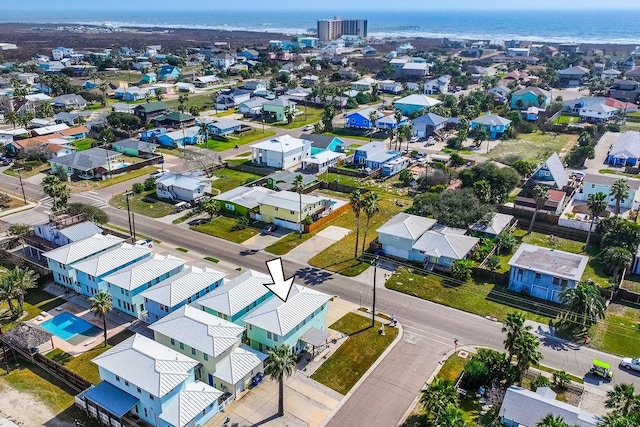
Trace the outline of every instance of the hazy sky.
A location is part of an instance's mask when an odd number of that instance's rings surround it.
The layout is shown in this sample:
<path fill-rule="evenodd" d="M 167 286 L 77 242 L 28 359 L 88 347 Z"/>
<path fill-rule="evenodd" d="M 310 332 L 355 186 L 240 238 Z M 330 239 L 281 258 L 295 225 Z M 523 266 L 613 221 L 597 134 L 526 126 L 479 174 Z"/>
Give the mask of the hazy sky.
<path fill-rule="evenodd" d="M 338 13 L 345 11 L 359 10 L 363 12 L 374 9 L 406 10 L 461 9 L 562 9 L 611 9 L 615 8 L 624 9 L 640 9 L 640 1 L 636 0 L 539 0 L 533 1 L 495 0 L 454 0 L 444 1 L 422 0 L 351 0 L 347 2 L 340 0 L 307 1 L 303 0 L 247 0 L 236 2 L 232 8 L 236 10 L 289 9 L 328 11 Z M 210 9 L 229 9 L 229 3 L 219 0 L 192 0 L 176 3 L 175 0 L 115 0 L 88 2 L 84 0 L 66 0 L 62 1 L 42 0 L 23 0 L 22 2 L 12 1 L 2 7 L 15 10 L 42 9 L 54 8 L 58 9 L 73 9 L 77 7 L 96 10 L 103 9 L 123 9 L 138 10 L 148 8 L 178 10 L 177 4 L 187 10 Z"/>

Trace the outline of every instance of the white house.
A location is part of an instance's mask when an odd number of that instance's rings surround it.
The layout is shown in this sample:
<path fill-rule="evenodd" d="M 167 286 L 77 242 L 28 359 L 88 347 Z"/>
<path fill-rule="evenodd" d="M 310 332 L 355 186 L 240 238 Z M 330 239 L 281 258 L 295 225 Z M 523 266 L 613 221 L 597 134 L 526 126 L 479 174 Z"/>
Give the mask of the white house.
<path fill-rule="evenodd" d="M 190 202 L 202 196 L 211 191 L 211 182 L 209 178 L 188 176 L 175 173 L 168 173 L 156 180 L 156 193 L 158 197 L 166 199 Z"/>
<path fill-rule="evenodd" d="M 252 162 L 257 165 L 266 166 L 279 169 L 288 169 L 299 165 L 304 161 L 311 157 L 311 146 L 312 142 L 287 135 L 283 135 L 251 145 L 252 151 Z"/>

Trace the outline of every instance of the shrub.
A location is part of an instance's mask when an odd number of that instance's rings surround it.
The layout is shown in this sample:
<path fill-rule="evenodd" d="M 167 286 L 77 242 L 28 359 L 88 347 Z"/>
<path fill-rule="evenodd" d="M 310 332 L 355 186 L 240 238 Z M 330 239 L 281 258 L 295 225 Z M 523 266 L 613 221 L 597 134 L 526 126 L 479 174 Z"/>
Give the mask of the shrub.
<path fill-rule="evenodd" d="M 150 177 L 145 180 L 143 184 L 143 187 L 145 191 L 150 191 L 154 189 L 155 189 L 155 185 L 156 179 Z"/>
<path fill-rule="evenodd" d="M 471 269 L 473 264 L 472 261 L 464 259 L 460 259 L 453 262 L 451 269 L 451 273 L 454 278 L 462 281 L 466 281 L 470 279 L 472 270 Z"/>
<path fill-rule="evenodd" d="M 237 231 L 245 229 L 250 226 L 249 219 L 246 217 L 239 217 L 235 222 L 232 228 L 232 231 Z"/>
<path fill-rule="evenodd" d="M 132 187 L 132 191 L 137 194 L 141 193 L 145 189 L 143 183 L 134 183 Z"/>
<path fill-rule="evenodd" d="M 473 390 L 489 383 L 491 377 L 489 369 L 485 363 L 477 358 L 474 358 L 468 362 L 464 368 L 464 374 L 462 382 L 465 388 Z"/>
<path fill-rule="evenodd" d="M 450 161 L 451 165 L 455 167 L 457 166 L 461 166 L 465 163 L 464 159 L 460 154 L 456 153 L 452 153 L 450 156 Z"/>
<path fill-rule="evenodd" d="M 542 375 L 538 375 L 531 383 L 530 387 L 532 391 L 536 391 L 539 387 L 550 387 L 551 383 L 550 380 L 546 377 Z"/>
<path fill-rule="evenodd" d="M 564 371 L 556 371 L 553 375 L 553 385 L 558 389 L 562 390 L 566 389 L 570 381 L 570 379 L 569 374 L 568 374 Z"/>
<path fill-rule="evenodd" d="M 488 260 L 487 265 L 490 270 L 494 271 L 499 267 L 500 263 L 500 258 L 496 256 L 493 256 Z"/>
<path fill-rule="evenodd" d="M 462 146 L 463 143 L 461 139 L 457 137 L 451 137 L 447 142 L 447 148 L 458 150 L 462 149 L 463 145 Z"/>

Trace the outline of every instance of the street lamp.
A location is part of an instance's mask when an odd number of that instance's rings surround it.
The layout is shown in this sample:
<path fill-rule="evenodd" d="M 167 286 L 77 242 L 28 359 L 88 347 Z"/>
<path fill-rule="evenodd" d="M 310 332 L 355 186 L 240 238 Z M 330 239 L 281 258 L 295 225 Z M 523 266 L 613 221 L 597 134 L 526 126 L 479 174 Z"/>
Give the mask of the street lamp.
<path fill-rule="evenodd" d="M 16 168 L 18 169 L 14 169 L 18 174 L 21 190 L 23 197 L 24 205 L 27 205 L 27 201 L 26 197 L 23 183 L 21 175 L 21 170 L 23 170 L 23 168 Z"/>

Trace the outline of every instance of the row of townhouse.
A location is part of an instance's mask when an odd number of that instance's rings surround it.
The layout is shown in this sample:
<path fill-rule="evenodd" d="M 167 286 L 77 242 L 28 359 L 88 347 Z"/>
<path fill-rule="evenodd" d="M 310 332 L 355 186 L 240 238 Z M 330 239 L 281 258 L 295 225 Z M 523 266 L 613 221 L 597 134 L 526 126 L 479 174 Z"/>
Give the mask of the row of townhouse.
<path fill-rule="evenodd" d="M 47 261 L 57 283 L 90 298 L 100 290 L 111 293 L 115 309 L 150 323 L 153 339 L 137 334 L 122 342 L 93 360 L 99 367 L 101 382 L 76 396 L 76 404 L 106 423 L 122 423 L 124 419 L 139 419 L 154 426 L 169 427 L 202 425 L 244 391 L 261 380 L 268 350 L 284 343 L 296 354 L 327 340 L 326 317 L 329 295 L 295 284 L 286 302 L 274 297 L 264 285 L 272 282 L 270 275 L 248 270 L 232 279 L 225 278 L 225 274 L 213 269 L 186 265 L 184 260 L 170 255 L 154 254 L 149 248 L 128 244 L 120 238 L 102 234 L 86 235 L 91 228 L 84 223 L 66 228 L 67 232 L 57 242 L 66 244 L 41 254 Z M 46 227 L 40 227 L 38 234 L 52 238 L 51 246 L 57 245 L 52 235 L 47 236 Z M 70 231 L 75 227 L 81 227 L 75 235 Z"/>

